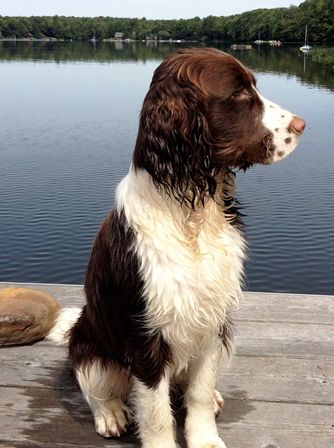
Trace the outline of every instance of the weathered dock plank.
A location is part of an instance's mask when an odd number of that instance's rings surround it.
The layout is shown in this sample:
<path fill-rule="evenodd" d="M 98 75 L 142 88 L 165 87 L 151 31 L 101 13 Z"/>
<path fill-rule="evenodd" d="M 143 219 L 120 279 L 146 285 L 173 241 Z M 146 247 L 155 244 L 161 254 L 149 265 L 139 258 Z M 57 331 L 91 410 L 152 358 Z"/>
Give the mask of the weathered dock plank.
<path fill-rule="evenodd" d="M 90 444 L 98 447 L 111 446 L 121 447 L 138 446 L 137 438 L 132 434 L 122 438 L 122 444 L 118 441 L 107 441 L 95 434 L 93 422 L 88 408 L 77 391 L 68 391 L 50 390 L 46 394 L 44 389 L 34 388 L 12 388 L 2 387 L 1 391 L 0 404 L 1 422 L 1 441 L 22 442 L 48 442 L 52 441 L 56 444 L 71 443 L 75 445 Z M 320 444 L 324 441 L 333 441 L 332 414 L 326 406 L 318 406 L 292 403 L 266 402 L 250 400 L 227 399 L 223 415 L 219 419 L 219 426 L 228 447 L 263 447 L 265 443 L 271 443 L 275 440 L 276 445 L 283 448 L 311 447 L 332 448 L 333 445 Z"/>
<path fill-rule="evenodd" d="M 245 292 L 239 309 L 235 316 L 236 320 L 260 322 L 276 322 L 310 324 L 333 325 L 334 317 L 334 296 L 330 295 L 325 296 L 278 293 L 261 293 Z M 22 286 L 40 289 L 52 295 L 60 302 L 62 306 L 82 306 L 84 300 L 83 285 L 26 284 L 20 284 Z M 19 283 L 0 283 L 0 287 L 7 287 L 20 285 Z"/>
<path fill-rule="evenodd" d="M 229 368 L 221 371 L 218 380 L 218 388 L 224 393 L 225 407 L 218 421 L 219 428 L 228 448 L 334 448 L 334 296 L 307 296 L 283 294 L 264 294 L 246 293 L 235 316 L 237 324 L 237 352 Z M 138 447 L 138 441 L 133 433 L 124 437 L 120 441 L 106 440 L 95 434 L 93 420 L 88 407 L 73 383 L 66 354 L 66 348 L 54 346 L 49 342 L 41 341 L 34 345 L 0 349 L 0 446 L 34 448 L 44 447 L 49 448 Z M 65 306 L 83 306 L 82 287 L 65 285 L 27 285 L 53 294 Z M 181 424 L 178 431 L 181 447 L 185 447 Z M 0 283 L 0 287 L 11 285 Z"/>
<path fill-rule="evenodd" d="M 334 395 L 334 360 L 320 359 L 302 359 L 240 356 L 236 355 L 229 367 L 222 370 L 218 378 L 220 388 L 224 393 L 225 398 L 244 400 L 293 402 L 303 404 L 332 404 Z M 35 344 L 28 349 L 24 346 L 14 347 L 0 351 L 1 358 L 0 381 L 1 387 L 32 387 L 58 389 L 72 389 L 74 384 L 68 372 L 70 371 L 65 348 L 51 346 L 41 350 L 41 344 Z"/>

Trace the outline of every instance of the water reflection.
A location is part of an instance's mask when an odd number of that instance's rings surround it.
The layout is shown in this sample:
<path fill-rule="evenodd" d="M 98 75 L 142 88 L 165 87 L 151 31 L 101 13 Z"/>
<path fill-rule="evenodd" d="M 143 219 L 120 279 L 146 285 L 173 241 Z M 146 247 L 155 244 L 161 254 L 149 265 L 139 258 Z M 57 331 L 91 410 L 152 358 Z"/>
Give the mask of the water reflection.
<path fill-rule="evenodd" d="M 1 41 L 0 46 L 0 60 L 38 60 L 58 62 L 88 61 L 103 62 L 110 62 L 115 61 L 126 62 L 160 60 L 177 48 L 184 46 L 185 44 L 150 42 L 145 43 L 137 42 L 132 43 L 119 41 L 115 42 L 30 42 L 15 42 Z M 279 47 L 272 47 L 268 45 L 253 46 L 253 50 L 232 50 L 229 45 L 213 44 L 216 48 L 232 53 L 250 67 L 262 72 L 283 73 L 297 76 L 303 83 L 321 86 L 334 91 L 334 72 L 328 67 L 313 63 L 308 59 L 308 55 L 301 53 L 298 46 L 286 45 Z M 198 42 L 185 45 L 188 46 L 200 46 Z"/>

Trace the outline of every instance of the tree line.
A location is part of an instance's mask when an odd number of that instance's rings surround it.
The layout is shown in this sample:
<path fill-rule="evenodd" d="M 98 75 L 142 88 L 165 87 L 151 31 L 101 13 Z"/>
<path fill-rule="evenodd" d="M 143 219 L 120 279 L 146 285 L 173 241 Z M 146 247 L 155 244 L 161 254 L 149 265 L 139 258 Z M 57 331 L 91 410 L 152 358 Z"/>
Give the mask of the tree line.
<path fill-rule="evenodd" d="M 291 6 L 287 8 L 259 9 L 232 16 L 209 16 L 205 18 L 195 17 L 191 19 L 165 20 L 150 20 L 145 18 L 83 17 L 48 16 L 16 17 L 0 16 L 0 38 L 33 38 L 38 39 L 49 38 L 69 40 L 88 40 L 94 37 L 99 40 L 113 38 L 116 32 L 123 32 L 123 38 L 136 40 L 155 39 L 163 40 L 174 39 L 204 41 L 248 42 L 258 39 L 265 40 L 279 40 L 287 42 L 303 41 L 305 25 L 308 25 L 310 42 L 334 42 L 334 0 L 307 0 L 298 6 Z"/>

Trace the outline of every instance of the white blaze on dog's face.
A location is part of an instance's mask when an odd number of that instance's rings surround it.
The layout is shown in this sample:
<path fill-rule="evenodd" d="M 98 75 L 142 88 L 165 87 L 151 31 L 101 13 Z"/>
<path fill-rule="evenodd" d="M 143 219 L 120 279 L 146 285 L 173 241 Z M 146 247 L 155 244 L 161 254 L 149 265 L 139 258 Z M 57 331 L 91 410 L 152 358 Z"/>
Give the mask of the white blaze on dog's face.
<path fill-rule="evenodd" d="M 276 162 L 281 160 L 288 156 L 296 147 L 299 141 L 301 135 L 305 127 L 305 121 L 277 104 L 265 98 L 258 92 L 257 92 L 264 106 L 264 110 L 262 120 L 263 124 L 273 135 L 272 139 L 273 149 L 271 163 Z"/>

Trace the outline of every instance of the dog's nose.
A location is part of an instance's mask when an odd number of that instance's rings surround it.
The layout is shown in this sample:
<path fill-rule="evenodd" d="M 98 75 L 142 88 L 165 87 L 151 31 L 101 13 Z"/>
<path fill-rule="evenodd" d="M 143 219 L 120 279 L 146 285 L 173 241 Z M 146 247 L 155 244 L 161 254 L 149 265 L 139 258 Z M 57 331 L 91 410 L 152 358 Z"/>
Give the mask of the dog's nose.
<path fill-rule="evenodd" d="M 306 124 L 305 120 L 299 117 L 295 116 L 294 116 L 291 121 L 288 127 L 288 129 L 289 131 L 294 133 L 297 135 L 302 134 L 306 125 Z"/>

